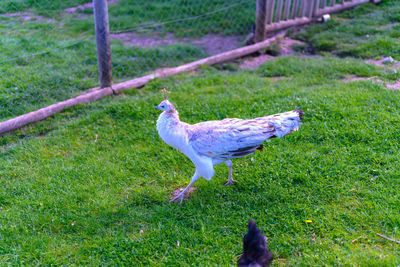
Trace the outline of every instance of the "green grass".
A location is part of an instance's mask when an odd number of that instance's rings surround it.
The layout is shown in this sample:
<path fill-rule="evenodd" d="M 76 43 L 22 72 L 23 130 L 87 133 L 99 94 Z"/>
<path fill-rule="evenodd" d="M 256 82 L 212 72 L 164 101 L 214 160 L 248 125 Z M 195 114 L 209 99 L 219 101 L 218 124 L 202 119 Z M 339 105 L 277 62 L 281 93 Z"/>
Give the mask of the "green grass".
<path fill-rule="evenodd" d="M 254 71 L 223 72 L 205 67 L 197 76 L 185 75 L 152 82 L 141 90 L 114 99 L 109 98 L 56 115 L 54 119 L 37 124 L 3 137 L 0 172 L 2 186 L 0 190 L 0 263 L 6 264 L 29 265 L 33 264 L 52 265 L 74 264 L 81 265 L 119 264 L 172 266 L 177 265 L 234 265 L 242 249 L 241 239 L 246 230 L 248 218 L 255 220 L 268 237 L 269 246 L 278 260 L 277 265 L 305 265 L 394 266 L 400 264 L 400 253 L 398 245 L 377 237 L 376 233 L 398 237 L 400 195 L 399 140 L 397 125 L 400 121 L 400 94 L 372 81 L 343 82 L 339 80 L 349 74 L 367 77 L 376 76 L 385 80 L 394 78 L 383 69 L 355 60 L 284 57 L 267 63 Z M 299 131 L 282 139 L 275 139 L 266 144 L 265 151 L 234 161 L 234 176 L 238 183 L 230 187 L 223 186 L 228 174 L 226 166 L 216 167 L 216 174 L 211 181 L 199 180 L 190 198 L 181 205 L 167 203 L 171 193 L 191 178 L 194 168 L 188 159 L 161 141 L 155 129 L 155 122 L 159 113 L 153 107 L 161 101 L 159 90 L 164 87 L 171 91 L 170 99 L 180 111 L 181 119 L 189 123 L 231 117 L 251 118 L 300 108 L 305 111 L 305 120 Z M 277 82 L 269 77 L 282 76 Z"/>
<path fill-rule="evenodd" d="M 399 1 L 391 0 L 383 0 L 381 4 L 377 5 L 371 4 L 364 4 L 354 9 L 337 15 L 333 15 L 331 20 L 326 23 L 314 25 L 294 35 L 298 39 L 308 42 L 317 53 L 322 52 L 329 52 L 335 55 L 343 57 L 350 56 L 364 58 L 376 58 L 390 56 L 397 60 L 400 60 L 400 18 L 399 14 L 400 10 L 400 5 Z"/>
<path fill-rule="evenodd" d="M 68 15 L 62 9 L 87 2 L 79 0 L 73 1 L 0 1 L 0 14 L 21 11 L 29 11 L 46 17 L 25 21 L 20 17 L 8 17 L 0 16 L 0 83 L 0 120 L 8 119 L 78 95 L 83 91 L 97 86 L 97 63 L 94 33 L 93 16 L 89 14 L 87 18 L 76 17 L 80 14 Z M 206 56 L 206 52 L 201 48 L 190 45 L 173 45 L 147 48 L 129 47 L 123 45 L 121 41 L 113 40 L 111 44 L 114 82 L 128 80 L 151 72 L 159 68 L 177 66 Z M 218 9 L 229 7 L 229 1 L 214 1 L 202 2 L 194 1 L 186 2 L 176 1 L 172 2 L 122 1 L 110 5 L 110 18 L 111 30 L 117 30 L 167 21 L 195 16 Z M 174 32 L 178 36 L 201 36 L 208 33 L 241 34 L 250 28 L 254 6 L 247 0 L 240 5 L 231 7 L 218 13 L 192 20 L 171 23 L 147 30 L 148 34 Z M 232 12 L 240 14 L 232 21 Z M 246 12 L 236 12 L 240 8 Z M 89 9 L 80 12 L 93 12 Z"/>
<path fill-rule="evenodd" d="M 241 35 L 249 33 L 255 18 L 255 3 L 251 0 L 238 0 L 234 1 L 224 0 L 205 0 L 201 1 L 191 0 L 153 1 L 142 0 L 138 1 L 125 0 L 121 0 L 115 3 L 109 4 L 109 18 L 111 31 L 120 31 L 127 30 L 141 26 L 146 26 L 147 32 L 162 34 L 173 32 L 177 37 L 200 37 L 206 34 Z M 9 13 L 21 11 L 30 11 L 43 16 L 56 18 L 65 17 L 66 15 L 63 9 L 90 2 L 86 0 L 50 1 L 52 0 L 22 0 L 16 1 L 4 0 L 0 2 L 0 13 Z M 86 19 L 79 18 L 75 23 L 79 20 L 80 27 L 93 28 L 93 8 L 88 8 L 83 10 L 79 10 L 75 16 L 82 14 L 90 15 L 90 18 Z"/>
<path fill-rule="evenodd" d="M 185 19 L 176 23 L 169 23 L 150 28 L 150 30 L 163 33 L 168 32 L 173 32 L 177 37 L 185 36 L 200 37 L 206 34 L 222 34 L 229 35 L 248 34 L 255 19 L 255 1 L 247 0 L 238 1 L 214 0 L 198 1 L 194 0 L 184 1 L 180 0 L 166 1 L 148 1 L 144 0 L 138 1 L 120 0 L 122 1 L 110 6 L 110 27 L 112 31 L 116 31 L 134 28 L 139 25 L 149 25 L 176 20 Z"/>
<path fill-rule="evenodd" d="M 0 56 L 0 120 L 14 117 L 77 95 L 83 91 L 98 86 L 97 55 L 95 41 L 92 33 L 76 32 L 68 25 L 75 25 L 69 19 L 58 21 L 39 20 L 21 24 L 21 19 L 0 17 L 0 48 L 2 52 Z M 200 48 L 187 45 L 172 45 L 163 47 L 141 48 L 124 46 L 119 40 L 113 40 L 111 46 L 113 65 L 113 73 L 114 81 L 118 82 L 131 79 L 153 71 L 159 68 L 176 66 L 205 56 L 205 52 Z M 49 51 L 49 53 L 36 55 L 34 54 Z M 62 23 L 66 22 L 67 26 Z"/>
<path fill-rule="evenodd" d="M 0 14 L 3 13 L 21 12 L 25 11 L 32 10 L 36 12 L 42 12 L 42 14 L 50 13 L 53 11 L 63 9 L 70 7 L 75 6 L 89 2 L 88 0 L 65 0 L 61 1 L 43 0 L 2 0 L 0 3 Z"/>
<path fill-rule="evenodd" d="M 234 265 L 242 250 L 241 240 L 249 219 L 255 220 L 268 238 L 269 246 L 277 259 L 274 265 L 303 266 L 337 265 L 354 266 L 396 266 L 400 264 L 400 246 L 375 236 L 380 233 L 398 240 L 400 189 L 399 151 L 400 93 L 372 80 L 343 83 L 341 79 L 349 75 L 378 78 L 386 82 L 399 80 L 399 72 L 367 64 L 357 59 L 283 57 L 267 63 L 254 71 L 238 71 L 234 64 L 225 68 L 204 68 L 196 75 L 189 74 L 153 81 L 141 90 L 135 90 L 118 97 L 108 97 L 97 102 L 72 108 L 38 123 L 23 128 L 0 138 L 0 265 L 102 265 L 221 266 Z M 70 97 L 97 85 L 96 54 L 91 17 L 82 19 L 72 16 L 60 16 L 62 9 L 83 1 L 66 1 L 54 5 L 49 1 L 0 1 L 0 12 L 31 11 L 47 17 L 28 22 L 16 17 L 0 17 L 0 116 L 3 120 Z M 275 139 L 265 145 L 265 151 L 234 161 L 234 178 L 239 182 L 231 187 L 223 187 L 229 173 L 225 165 L 216 167 L 216 174 L 211 181 L 198 180 L 190 199 L 181 205 L 167 203 L 173 190 L 185 186 L 195 169 L 188 159 L 162 142 L 156 133 L 155 122 L 159 113 L 153 107 L 162 100 L 159 90 L 163 88 L 172 91 L 170 98 L 180 112 L 182 120 L 191 123 L 228 117 L 251 118 L 296 109 L 305 110 L 305 120 L 299 131 L 282 139 Z M 311 26 L 298 37 L 310 42 L 316 50 L 342 56 L 367 57 L 391 56 L 398 60 L 398 1 L 384 1 L 380 6 L 366 5 L 337 16 L 351 20 Z M 144 74 L 160 67 L 177 65 L 205 56 L 203 50 L 190 46 L 172 46 L 143 49 L 123 46 L 120 41 L 112 41 L 112 51 L 115 82 Z M 186 10 L 197 3 L 170 1 L 177 9 L 162 8 L 162 2 L 123 1 L 109 6 L 112 30 L 175 19 L 184 11 L 191 16 L 223 7 L 228 1 L 213 1 L 192 10 Z M 217 21 L 217 15 L 179 24 L 167 24 L 153 30 L 158 34 L 174 30 L 177 36 L 200 36 L 207 33 L 240 34 L 249 28 L 245 21 L 254 12 L 244 8 L 243 15 L 232 18 L 232 7 Z M 42 55 L 30 56 L 33 52 L 53 50 Z M 142 13 L 152 4 L 152 16 Z M 334 40 L 332 44 L 324 44 L 323 40 Z M 364 42 L 365 32 L 371 36 Z M 76 42 L 68 48 L 56 49 Z M 206 28 L 200 24 L 209 21 Z"/>

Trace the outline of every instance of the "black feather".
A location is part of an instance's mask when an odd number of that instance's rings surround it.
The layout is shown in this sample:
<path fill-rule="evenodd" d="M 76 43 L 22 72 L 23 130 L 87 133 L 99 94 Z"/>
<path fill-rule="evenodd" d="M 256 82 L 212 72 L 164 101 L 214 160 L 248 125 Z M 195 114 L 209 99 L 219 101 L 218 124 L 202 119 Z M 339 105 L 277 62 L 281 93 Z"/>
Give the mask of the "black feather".
<path fill-rule="evenodd" d="M 257 149 L 256 148 L 256 146 L 247 146 L 249 147 L 238 148 L 240 149 L 230 151 L 228 152 L 234 153 L 245 152 L 253 150 Z"/>
<path fill-rule="evenodd" d="M 257 227 L 255 222 L 249 219 L 248 232 L 243 239 L 243 254 L 238 261 L 238 266 L 244 267 L 247 266 L 269 267 L 273 259 L 273 255 L 268 249 L 265 236 L 263 235 Z"/>

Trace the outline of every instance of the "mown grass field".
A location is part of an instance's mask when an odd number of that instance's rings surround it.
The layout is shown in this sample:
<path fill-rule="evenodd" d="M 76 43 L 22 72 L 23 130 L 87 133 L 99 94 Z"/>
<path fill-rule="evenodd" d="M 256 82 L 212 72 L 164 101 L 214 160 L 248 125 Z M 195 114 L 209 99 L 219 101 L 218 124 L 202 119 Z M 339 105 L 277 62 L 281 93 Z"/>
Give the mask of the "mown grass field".
<path fill-rule="evenodd" d="M 54 1 L 43 0 L 37 1 L 22 0 L 18 1 L 7 1 L 0 1 L 0 75 L 0 119 L 8 119 L 77 95 L 83 91 L 97 86 L 97 62 L 92 9 L 79 10 L 73 14 L 66 13 L 63 9 L 87 2 L 82 0 Z M 219 1 L 215 0 L 182 2 L 182 1 L 165 2 L 135 1 L 122 0 L 109 6 L 111 32 L 151 25 L 194 17 L 217 10 L 229 7 L 229 1 Z M 143 48 L 124 46 L 120 40 L 113 39 L 111 43 L 114 82 L 119 82 L 146 74 L 158 68 L 176 66 L 204 57 L 208 54 L 200 47 L 184 44 Z M 143 29 L 150 35 L 161 35 L 172 31 L 176 37 L 200 37 L 206 34 L 227 34 L 240 35 L 249 31 L 253 22 L 254 6 L 248 0 L 237 3 L 228 9 L 193 20 L 191 19 Z M 27 20 L 22 16 L 6 16 L 14 12 L 30 12 L 27 16 L 32 14 L 42 16 Z"/>
<path fill-rule="evenodd" d="M 269 62 L 252 71 L 206 67 L 196 74 L 186 74 L 152 82 L 143 89 L 69 109 L 51 118 L 0 138 L 0 264 L 5 265 L 76 265 L 223 266 L 234 265 L 242 251 L 241 240 L 247 229 L 247 221 L 253 218 L 266 235 L 277 266 L 343 265 L 348 266 L 396 266 L 400 264 L 399 245 L 376 236 L 376 232 L 399 240 L 400 212 L 399 126 L 400 120 L 400 91 L 388 89 L 375 78 L 391 83 L 400 78 L 397 71 L 368 64 L 359 59 L 327 57 L 321 58 L 282 57 Z M 299 131 L 282 139 L 275 139 L 266 144 L 264 151 L 234 161 L 234 177 L 239 183 L 224 188 L 228 173 L 227 166 L 216 166 L 216 174 L 211 181 L 199 180 L 195 185 L 196 189 L 182 205 L 167 202 L 175 189 L 184 187 L 195 170 L 188 159 L 162 142 L 154 127 L 159 113 L 153 108 L 163 99 L 159 91 L 162 87 L 171 90 L 170 99 L 178 109 L 182 120 L 191 123 L 228 117 L 250 118 L 296 109 L 305 110 L 304 122 Z M 72 95 L 96 85 L 95 49 L 91 40 L 73 47 L 29 59 L 25 64 L 2 64 L 1 90 L 6 92 L 16 83 L 40 97 L 42 91 L 69 88 Z M 18 27 L 13 18 L 2 18 L 2 33 L 0 45 L 14 42 L 14 54 L 46 46 L 52 42 L 57 45 L 65 41 L 52 25 L 39 21 Z M 42 105 L 19 99 L 4 101 L 9 113 L 16 112 L 18 107 L 27 110 Z M 133 69 L 126 56 L 128 50 L 119 43 L 113 43 L 116 61 Z M 355 20 L 371 11 L 363 7 L 345 14 Z M 390 12 L 399 2 L 385 1 L 379 8 Z M 375 79 L 344 82 L 349 75 Z M 155 51 L 171 50 L 179 54 L 182 49 L 166 47 Z M 388 54 L 398 58 L 389 47 L 378 57 Z M 130 73 L 121 69 L 115 76 L 122 78 Z M 70 64 L 78 64 L 82 71 L 74 71 Z M 306 30 L 311 32 L 322 25 L 316 25 Z M 10 97 L 23 93 L 16 89 Z M 67 30 L 70 35 L 76 38 L 76 32 Z"/>
<path fill-rule="evenodd" d="M 400 36 L 400 5 L 398 1 L 390 1 L 383 1 L 380 5 L 368 4 L 364 4 L 355 9 L 339 14 L 333 15 L 331 20 L 326 23 L 308 27 L 304 30 L 294 35 L 295 38 L 307 42 L 312 50 L 317 53 L 331 53 L 341 57 L 378 58 L 390 56 L 397 60 L 400 60 L 400 44 L 399 40 Z"/>
<path fill-rule="evenodd" d="M 234 264 L 241 251 L 241 237 L 246 232 L 247 219 L 254 219 L 267 235 L 278 264 L 334 265 L 380 265 L 393 266 L 399 264 L 399 246 L 377 237 L 376 233 L 398 237 L 397 228 L 400 222 L 399 208 L 399 137 L 398 133 L 400 93 L 370 81 L 344 83 L 339 80 L 349 74 L 387 78 L 387 72 L 356 60 L 324 59 L 301 59 L 290 57 L 270 62 L 253 72 L 222 72 L 207 68 L 195 76 L 185 75 L 165 80 L 155 81 L 140 91 L 113 100 L 107 99 L 57 115 L 55 129 L 10 145 L 2 145 L 1 186 L 1 262 L 12 264 L 104 264 L 225 265 Z M 306 116 L 300 131 L 267 144 L 265 151 L 234 162 L 234 176 L 240 182 L 230 187 L 222 186 L 227 177 L 227 168 L 221 165 L 212 181 L 199 180 L 190 199 L 181 205 L 167 203 L 172 191 L 185 185 L 194 171 L 191 162 L 160 140 L 155 129 L 157 114 L 153 107 L 162 99 L 158 91 L 163 86 L 172 91 L 170 98 L 180 111 L 182 120 L 192 123 L 228 117 L 250 118 L 300 108 L 304 109 Z M 278 82 L 268 77 L 282 76 Z"/>

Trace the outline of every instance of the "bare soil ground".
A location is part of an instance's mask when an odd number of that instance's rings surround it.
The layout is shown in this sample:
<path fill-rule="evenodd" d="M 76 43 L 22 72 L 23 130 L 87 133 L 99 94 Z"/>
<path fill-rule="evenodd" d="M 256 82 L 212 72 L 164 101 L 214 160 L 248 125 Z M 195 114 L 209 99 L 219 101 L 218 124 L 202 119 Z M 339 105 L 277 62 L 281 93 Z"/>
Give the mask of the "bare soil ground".
<path fill-rule="evenodd" d="M 184 197 L 184 199 L 188 199 L 190 197 L 190 193 L 194 191 L 197 188 L 195 187 L 191 187 L 185 192 Z M 184 189 L 185 188 L 179 188 L 181 189 L 177 189 L 172 193 L 171 198 L 174 198 L 180 194 Z"/>
<path fill-rule="evenodd" d="M 149 47 L 164 45 L 183 44 L 189 44 L 201 47 L 205 50 L 208 54 L 213 55 L 238 48 L 243 42 L 244 38 L 243 36 L 223 36 L 210 34 L 206 35 L 199 39 L 185 38 L 176 38 L 171 32 L 163 36 L 141 34 L 133 32 L 129 32 L 127 33 L 111 34 L 111 38 L 121 40 L 124 44 L 128 46 Z"/>
<path fill-rule="evenodd" d="M 79 10 L 87 9 L 89 8 L 93 8 L 93 4 L 91 1 L 88 3 L 80 5 L 65 9 L 64 10 L 66 13 L 73 14 L 77 12 Z M 107 3 L 110 4 L 115 3 L 121 1 L 119 0 L 107 0 Z"/>
<path fill-rule="evenodd" d="M 240 66 L 241 69 L 254 69 L 256 68 L 267 61 L 272 60 L 273 60 L 278 57 L 266 54 L 262 54 L 256 57 L 249 57 L 244 59 Z M 285 38 L 283 39 L 278 41 L 278 43 L 280 47 L 280 56 L 284 56 L 296 54 L 297 52 L 293 50 L 292 46 L 295 44 L 299 44 L 303 45 L 306 43 L 296 40 L 294 40 L 289 38 Z"/>
<path fill-rule="evenodd" d="M 25 12 L 21 12 L 9 13 L 1 14 L 0 17 L 16 17 L 21 18 L 25 21 L 34 20 L 46 20 L 50 22 L 50 21 L 54 21 L 54 19 L 45 18 L 45 17 L 38 15 L 37 15 L 32 12 L 27 11 Z"/>
<path fill-rule="evenodd" d="M 395 62 L 392 64 L 387 64 L 383 63 L 383 60 L 370 59 L 366 59 L 365 61 L 370 64 L 378 66 L 381 66 L 392 69 L 400 69 L 400 62 Z"/>
<path fill-rule="evenodd" d="M 386 83 L 382 80 L 376 77 L 361 77 L 353 75 L 349 75 L 345 78 L 341 79 L 342 82 L 362 81 L 371 81 L 371 80 L 379 83 L 383 83 L 387 88 L 395 90 L 400 90 L 400 81 L 396 81 L 395 83 Z"/>

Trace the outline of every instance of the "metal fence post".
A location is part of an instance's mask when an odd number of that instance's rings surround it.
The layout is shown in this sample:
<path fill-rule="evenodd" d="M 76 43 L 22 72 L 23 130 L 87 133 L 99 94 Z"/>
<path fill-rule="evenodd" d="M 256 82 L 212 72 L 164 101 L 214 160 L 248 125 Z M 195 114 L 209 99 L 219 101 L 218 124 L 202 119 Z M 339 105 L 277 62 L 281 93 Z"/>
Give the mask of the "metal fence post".
<path fill-rule="evenodd" d="M 260 42 L 266 39 L 266 14 L 267 4 L 267 0 L 257 0 L 256 7 L 256 16 L 255 35 L 255 43 Z"/>
<path fill-rule="evenodd" d="M 93 0 L 94 18 L 95 22 L 96 40 L 98 60 L 99 78 L 101 88 L 110 87 L 112 84 L 112 69 L 111 56 L 110 43 L 109 28 L 108 13 L 107 0 Z"/>

